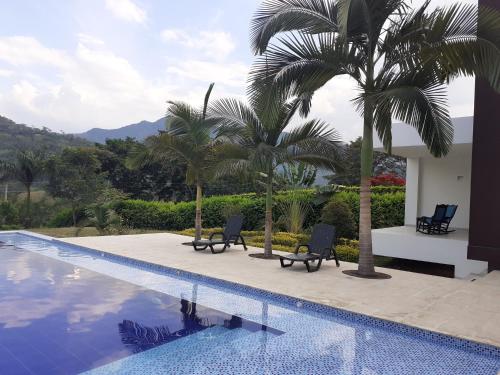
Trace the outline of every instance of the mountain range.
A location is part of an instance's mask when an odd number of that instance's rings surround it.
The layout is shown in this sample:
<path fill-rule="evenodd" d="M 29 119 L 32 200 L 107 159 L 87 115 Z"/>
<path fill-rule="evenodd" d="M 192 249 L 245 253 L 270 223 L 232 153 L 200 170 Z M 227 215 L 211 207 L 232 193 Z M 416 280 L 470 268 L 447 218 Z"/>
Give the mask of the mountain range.
<path fill-rule="evenodd" d="M 128 137 L 134 138 L 138 141 L 142 141 L 149 136 L 157 134 L 161 130 L 165 130 L 165 118 L 162 118 L 154 122 L 144 121 L 114 129 L 93 128 L 83 133 L 75 134 L 76 137 L 79 137 L 91 142 L 98 143 L 105 143 L 106 139 L 124 139 Z"/>
<path fill-rule="evenodd" d="M 21 150 L 34 149 L 38 149 L 47 150 L 53 152 L 57 152 L 67 147 L 89 146 L 91 143 L 81 138 L 68 134 L 56 133 L 45 127 L 41 128 L 32 127 L 24 124 L 17 123 L 5 117 L 0 116 L 0 160 L 13 160 L 17 152 Z"/>

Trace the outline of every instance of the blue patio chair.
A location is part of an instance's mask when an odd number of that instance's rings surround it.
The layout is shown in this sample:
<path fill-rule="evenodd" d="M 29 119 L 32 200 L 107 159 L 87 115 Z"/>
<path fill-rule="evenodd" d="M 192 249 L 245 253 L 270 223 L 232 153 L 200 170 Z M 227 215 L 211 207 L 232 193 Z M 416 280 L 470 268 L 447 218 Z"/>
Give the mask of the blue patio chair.
<path fill-rule="evenodd" d="M 336 263 L 337 267 L 339 267 L 339 263 L 335 249 L 335 226 L 320 223 L 315 225 L 312 232 L 310 241 L 306 244 L 297 244 L 294 254 L 280 256 L 281 267 L 291 267 L 296 261 L 305 263 L 308 272 L 314 272 L 320 269 L 323 259 L 328 260 L 334 259 Z M 316 267 L 312 268 L 308 262 L 318 261 Z M 307 247 L 307 253 L 299 253 L 301 247 Z"/>
<path fill-rule="evenodd" d="M 450 233 L 455 231 L 453 230 L 449 230 L 449 226 L 457 210 L 458 205 L 437 204 L 435 210 L 434 215 L 431 217 L 424 216 L 417 218 L 416 231 L 426 234 L 445 234 Z"/>
<path fill-rule="evenodd" d="M 194 250 L 201 251 L 209 248 L 213 254 L 222 253 L 232 244 L 237 245 L 241 243 L 246 251 L 247 249 L 246 244 L 241 233 L 243 221 L 243 215 L 234 215 L 229 217 L 223 232 L 215 232 L 211 234 L 208 240 L 196 240 L 192 242 Z M 223 245 L 222 249 L 216 249 L 215 245 Z M 215 236 L 220 236 L 219 238 L 215 238 Z"/>

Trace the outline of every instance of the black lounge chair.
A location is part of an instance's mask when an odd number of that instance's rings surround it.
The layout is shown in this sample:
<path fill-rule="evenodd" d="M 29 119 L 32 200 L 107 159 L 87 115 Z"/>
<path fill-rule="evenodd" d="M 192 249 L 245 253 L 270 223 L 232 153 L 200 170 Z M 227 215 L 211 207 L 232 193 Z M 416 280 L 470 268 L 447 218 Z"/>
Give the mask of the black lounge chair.
<path fill-rule="evenodd" d="M 457 210 L 458 206 L 457 205 L 437 204 L 435 210 L 433 217 L 428 217 L 424 216 L 417 218 L 416 231 L 426 234 L 445 234 L 450 233 L 455 231 L 453 230 L 449 230 L 449 226 Z"/>
<path fill-rule="evenodd" d="M 211 234 L 208 240 L 196 240 L 192 242 L 193 247 L 195 251 L 202 251 L 209 248 L 213 254 L 222 253 L 232 244 L 237 245 L 241 243 L 246 251 L 247 249 L 243 236 L 242 237 L 241 232 L 243 221 L 243 215 L 234 215 L 229 217 L 223 232 L 215 232 Z M 216 250 L 214 246 L 223 245 L 222 249 Z M 220 239 L 214 239 L 215 236 L 220 236 Z"/>
<path fill-rule="evenodd" d="M 335 227 L 327 224 L 316 224 L 313 229 L 310 241 L 306 244 L 297 244 L 294 254 L 284 255 L 280 256 L 280 263 L 283 268 L 292 266 L 296 262 L 303 262 L 306 266 L 308 272 L 314 272 L 320 269 L 323 259 L 328 260 L 335 259 L 337 267 L 339 267 L 339 263 L 335 248 Z M 307 247 L 307 253 L 299 253 L 301 247 Z M 310 266 L 309 262 L 314 262 L 318 261 L 317 265 L 314 268 Z"/>

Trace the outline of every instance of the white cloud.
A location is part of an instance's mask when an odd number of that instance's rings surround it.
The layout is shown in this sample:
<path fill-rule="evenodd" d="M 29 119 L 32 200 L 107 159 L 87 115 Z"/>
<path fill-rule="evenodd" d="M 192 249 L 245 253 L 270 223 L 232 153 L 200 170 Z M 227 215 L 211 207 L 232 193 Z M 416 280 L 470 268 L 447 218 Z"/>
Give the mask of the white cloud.
<path fill-rule="evenodd" d="M 247 75 L 249 70 L 249 66 L 242 63 L 231 63 L 213 62 L 198 60 L 188 60 L 180 63 L 173 64 L 167 68 L 167 73 L 197 81 L 208 82 L 214 82 L 225 85 L 235 87 L 245 88 Z"/>
<path fill-rule="evenodd" d="M 108 10 L 110 10 L 113 15 L 118 18 L 126 21 L 138 23 L 144 23 L 147 18 L 147 14 L 145 10 L 141 8 L 132 1 L 130 0 L 106 0 L 106 6 Z"/>
<path fill-rule="evenodd" d="M 0 56 L 0 60 L 15 64 L 23 64 L 10 79 L 16 80 L 0 99 L 0 111 L 4 114 L 16 121 L 29 123 L 35 125 L 46 125 L 55 130 L 62 129 L 68 132 L 82 131 L 92 127 L 113 128 L 145 119 L 157 119 L 163 115 L 166 98 L 170 89 L 165 81 L 151 82 L 146 79 L 125 59 L 115 54 L 95 38 L 80 34 L 78 44 L 73 54 L 64 55 L 64 64 L 53 58 L 38 59 L 43 55 L 39 51 L 49 51 L 49 57 L 62 55 L 60 51 L 46 48 L 34 39 L 30 41 L 30 45 L 36 46 L 37 50 L 17 48 L 13 51 L 4 49 Z M 45 62 L 52 63 L 57 69 L 56 75 L 51 76 L 42 71 L 37 70 L 37 59 L 40 66 Z M 4 38 L 0 38 L 0 47 L 6 44 Z"/>
<path fill-rule="evenodd" d="M 0 97 L 0 113 L 18 122 L 40 126 L 44 125 L 56 131 L 62 129 L 66 132 L 81 132 L 93 127 L 114 128 L 143 120 L 155 120 L 164 115 L 167 99 L 183 100 L 200 105 L 209 82 L 216 81 L 215 97 L 241 95 L 244 91 L 248 66 L 242 63 L 221 63 L 193 60 L 173 64 L 163 71 L 163 75 L 150 79 L 146 77 L 126 59 L 115 53 L 99 39 L 89 35 L 81 34 L 74 51 L 63 52 L 45 47 L 35 39 L 29 40 L 29 45 L 36 46 L 36 50 L 18 48 L 14 50 L 3 49 L 4 53 L 0 54 L 0 60 L 12 64 L 20 64 L 8 79 Z M 48 75 L 44 65 L 50 63 L 54 72 Z M 0 46 L 5 45 L 10 38 L 0 38 Z M 44 54 L 50 57 L 39 58 Z"/>
<path fill-rule="evenodd" d="M 77 36 L 80 43 L 83 43 L 89 45 L 102 46 L 105 44 L 103 40 L 99 38 L 89 34 L 82 33 L 78 33 Z"/>
<path fill-rule="evenodd" d="M 69 62 L 68 56 L 62 51 L 45 47 L 32 37 L 22 36 L 14 36 L 10 37 L 0 37 L 0 59 L 12 65 L 17 66 L 31 65 L 38 64 L 49 65 L 63 68 L 68 66 Z"/>
<path fill-rule="evenodd" d="M 188 49 L 203 53 L 205 56 L 218 61 L 223 60 L 235 49 L 235 43 L 230 33 L 222 31 L 200 31 L 195 34 L 191 34 L 185 30 L 177 29 L 164 29 L 161 34 L 162 39 L 167 43 L 173 43 L 178 44 Z"/>
<path fill-rule="evenodd" d="M 5 69 L 0 69 L 0 77 L 9 77 L 13 75 L 15 73 L 11 70 Z"/>

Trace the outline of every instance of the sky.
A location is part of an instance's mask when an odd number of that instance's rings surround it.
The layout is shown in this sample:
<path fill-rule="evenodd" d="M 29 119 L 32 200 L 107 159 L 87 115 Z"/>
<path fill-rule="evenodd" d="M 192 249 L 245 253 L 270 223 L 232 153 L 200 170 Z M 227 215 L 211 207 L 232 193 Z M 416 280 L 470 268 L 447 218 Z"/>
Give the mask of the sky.
<path fill-rule="evenodd" d="M 182 100 L 200 106 L 209 83 L 216 82 L 212 98 L 233 97 L 244 99 L 248 72 L 253 60 L 249 42 L 249 23 L 261 0 L 43 0 L 3 1 L 0 16 L 0 114 L 17 122 L 39 127 L 45 126 L 57 132 L 78 133 L 95 127 L 115 128 L 145 120 L 154 121 L 164 116 L 167 100 Z M 350 102 L 357 92 L 352 82 L 344 78 L 336 78 L 318 91 L 314 98 L 311 116 L 325 120 L 340 133 L 343 140 L 348 141 L 361 135 L 362 121 Z M 467 116 L 473 113 L 473 78 L 462 78 L 453 82 L 449 88 L 450 110 L 452 116 Z M 449 0 L 431 0 L 432 6 L 451 4 Z M 420 5 L 424 0 L 414 0 L 413 5 Z"/>

